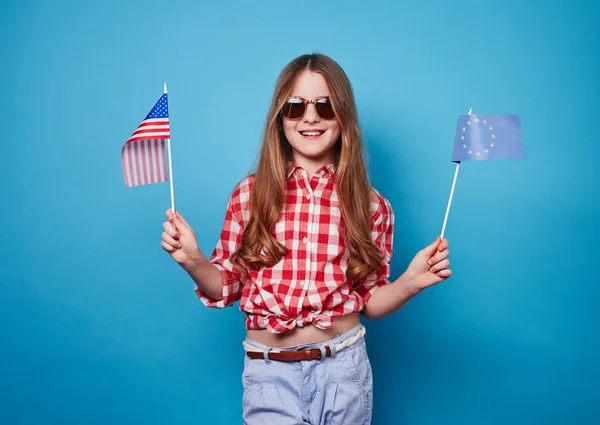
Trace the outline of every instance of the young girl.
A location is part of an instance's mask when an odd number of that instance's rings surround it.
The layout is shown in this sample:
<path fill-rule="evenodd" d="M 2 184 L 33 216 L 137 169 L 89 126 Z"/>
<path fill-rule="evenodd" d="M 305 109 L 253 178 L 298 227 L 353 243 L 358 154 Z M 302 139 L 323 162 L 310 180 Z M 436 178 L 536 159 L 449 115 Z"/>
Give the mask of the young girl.
<path fill-rule="evenodd" d="M 439 238 L 416 254 L 406 271 L 393 284 L 389 281 L 394 219 L 392 207 L 382 195 L 370 186 L 362 155 L 363 148 L 354 98 L 350 82 L 341 67 L 326 55 L 314 54 L 299 56 L 287 65 L 278 79 L 269 111 L 256 173 L 241 181 L 229 197 L 223 230 L 210 260 L 200 252 L 194 231 L 181 214 L 167 211 L 161 245 L 182 266 L 195 282 L 197 295 L 209 307 L 223 308 L 241 300 L 241 310 L 246 313 L 243 418 L 245 424 L 369 424 L 372 410 L 372 375 L 364 341 L 365 329 L 360 323 L 359 313 L 369 319 L 377 319 L 394 312 L 421 291 L 450 277 L 447 240 Z"/>

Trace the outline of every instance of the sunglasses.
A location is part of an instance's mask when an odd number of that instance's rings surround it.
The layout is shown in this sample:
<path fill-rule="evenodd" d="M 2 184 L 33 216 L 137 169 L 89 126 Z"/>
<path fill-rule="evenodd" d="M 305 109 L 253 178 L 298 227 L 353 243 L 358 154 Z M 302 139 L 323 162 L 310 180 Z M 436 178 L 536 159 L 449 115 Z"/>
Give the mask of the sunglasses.
<path fill-rule="evenodd" d="M 294 120 L 299 119 L 305 114 L 308 103 L 314 104 L 317 112 L 320 117 L 327 120 L 335 119 L 335 113 L 331 101 L 328 97 L 321 97 L 314 100 L 309 100 L 296 97 L 289 97 L 284 104 L 281 111 L 286 118 Z"/>

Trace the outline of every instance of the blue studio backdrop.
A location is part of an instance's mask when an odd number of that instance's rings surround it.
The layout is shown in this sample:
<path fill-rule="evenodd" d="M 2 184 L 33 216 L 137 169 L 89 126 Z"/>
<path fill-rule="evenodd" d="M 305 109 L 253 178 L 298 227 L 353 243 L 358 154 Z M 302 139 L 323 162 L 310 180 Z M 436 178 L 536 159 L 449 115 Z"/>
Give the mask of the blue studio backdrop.
<path fill-rule="evenodd" d="M 209 255 L 218 239 L 230 190 L 253 168 L 270 99 L 279 72 L 293 58 L 308 51 L 329 54 L 345 69 L 354 87 L 372 182 L 391 202 L 397 215 L 391 278 L 399 277 L 415 253 L 439 235 L 454 172 L 450 159 L 457 116 L 468 113 L 519 115 L 523 125 L 526 159 L 462 163 L 447 229 L 454 275 L 450 280 L 426 291 L 389 318 L 365 322 L 375 383 L 374 424 L 454 425 L 475 424 L 600 424 L 599 269 L 599 178 L 596 168 L 599 136 L 600 10 L 592 1 L 452 1 L 389 2 L 327 1 L 281 2 L 23 1 L 0 5 L 0 75 L 4 96 L 0 109 L 2 154 L 0 172 L 0 424 L 240 424 L 243 316 L 239 309 L 209 310 L 195 297 L 192 281 L 159 246 L 165 210 L 171 206 L 168 183 L 125 189 L 119 150 L 161 94 L 164 80 L 168 83 L 176 205 L 196 230 L 202 250 Z"/>

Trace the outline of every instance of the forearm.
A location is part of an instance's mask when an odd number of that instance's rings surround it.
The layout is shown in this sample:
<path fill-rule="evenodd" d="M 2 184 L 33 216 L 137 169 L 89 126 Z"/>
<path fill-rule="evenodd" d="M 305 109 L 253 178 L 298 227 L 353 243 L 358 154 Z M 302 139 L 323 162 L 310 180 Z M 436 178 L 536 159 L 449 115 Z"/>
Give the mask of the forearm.
<path fill-rule="evenodd" d="M 377 289 L 369 299 L 362 311 L 363 316 L 371 320 L 375 320 L 394 313 L 402 307 L 411 299 L 421 291 L 417 286 L 413 278 L 405 273 L 395 281 Z"/>
<path fill-rule="evenodd" d="M 221 300 L 222 298 L 223 284 L 220 270 L 203 255 L 202 256 L 188 264 L 182 264 L 183 269 L 187 272 L 202 292 L 215 300 Z"/>

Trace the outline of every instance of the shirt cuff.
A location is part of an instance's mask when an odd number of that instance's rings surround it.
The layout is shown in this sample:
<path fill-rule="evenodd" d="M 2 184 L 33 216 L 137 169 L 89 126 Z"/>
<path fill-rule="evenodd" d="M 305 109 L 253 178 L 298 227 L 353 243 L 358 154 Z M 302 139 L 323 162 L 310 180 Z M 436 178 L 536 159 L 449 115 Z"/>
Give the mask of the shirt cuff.
<path fill-rule="evenodd" d="M 200 299 L 207 307 L 216 308 L 224 308 L 233 305 L 239 297 L 236 296 L 239 290 L 240 283 L 238 279 L 234 276 L 226 269 L 221 265 L 217 263 L 213 263 L 219 270 L 221 274 L 221 278 L 223 283 L 222 298 L 221 300 L 216 300 L 202 292 L 199 287 L 195 284 L 195 291 Z"/>
<path fill-rule="evenodd" d="M 356 291 L 361 298 L 363 302 L 363 308 L 377 289 L 390 283 L 389 279 L 385 278 L 386 279 L 380 279 L 374 282 L 367 282 L 359 286 Z"/>

